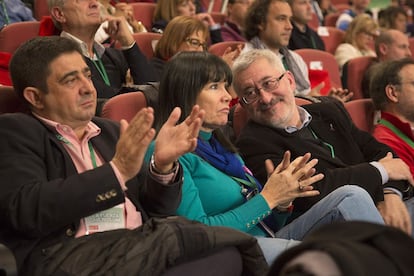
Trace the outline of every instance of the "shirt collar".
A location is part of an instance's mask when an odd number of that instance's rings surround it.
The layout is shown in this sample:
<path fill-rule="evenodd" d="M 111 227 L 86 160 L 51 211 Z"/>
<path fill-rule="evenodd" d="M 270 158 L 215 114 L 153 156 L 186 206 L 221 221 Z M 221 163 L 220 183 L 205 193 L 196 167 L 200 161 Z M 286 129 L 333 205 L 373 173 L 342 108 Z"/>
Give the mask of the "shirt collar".
<path fill-rule="evenodd" d="M 33 113 L 33 115 L 55 131 L 59 134 L 64 137 L 77 137 L 72 128 L 71 127 L 54 121 L 43 117 L 37 114 Z M 87 141 L 94 137 L 99 135 L 100 134 L 101 130 L 96 124 L 91 121 L 87 124 L 85 136 L 84 135 L 82 140 L 86 139 Z"/>
<path fill-rule="evenodd" d="M 285 127 L 285 131 L 288 133 L 293 133 L 307 126 L 308 126 L 312 119 L 312 117 L 310 113 L 307 110 L 300 106 L 297 106 L 298 111 L 299 113 L 301 124 L 299 127 L 293 126 L 289 126 Z"/>
<path fill-rule="evenodd" d="M 101 58 L 105 51 L 105 47 L 102 44 L 98 43 L 95 40 L 94 45 L 95 54 L 92 58 L 90 55 L 88 51 L 86 43 L 83 41 L 67 32 L 63 31 L 62 31 L 60 36 L 63 37 L 65 37 L 73 40 L 79 44 L 81 48 L 82 54 L 90 59 L 97 60 L 95 59 Z M 97 58 L 96 56 L 97 54 Z"/>

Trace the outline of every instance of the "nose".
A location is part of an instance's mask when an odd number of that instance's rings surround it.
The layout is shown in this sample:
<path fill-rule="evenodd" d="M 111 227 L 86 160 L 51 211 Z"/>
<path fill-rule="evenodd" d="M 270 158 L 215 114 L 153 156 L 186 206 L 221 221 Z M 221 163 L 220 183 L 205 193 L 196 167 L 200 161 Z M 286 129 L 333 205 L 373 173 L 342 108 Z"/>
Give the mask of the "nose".
<path fill-rule="evenodd" d="M 92 81 L 89 77 L 83 76 L 79 77 L 81 78 L 80 83 L 81 81 L 81 88 L 80 90 L 82 94 L 88 94 L 92 93 L 95 89 L 95 88 Z"/>
<path fill-rule="evenodd" d="M 273 93 L 267 92 L 262 88 L 258 88 L 259 94 L 259 101 L 262 103 L 266 104 L 271 102 L 273 97 L 272 94 Z"/>
<path fill-rule="evenodd" d="M 287 19 L 286 21 L 285 28 L 288 30 L 292 30 L 293 28 L 292 24 L 290 19 Z"/>
<path fill-rule="evenodd" d="M 193 1 L 189 1 L 190 10 L 193 11 L 195 10 L 195 5 Z"/>

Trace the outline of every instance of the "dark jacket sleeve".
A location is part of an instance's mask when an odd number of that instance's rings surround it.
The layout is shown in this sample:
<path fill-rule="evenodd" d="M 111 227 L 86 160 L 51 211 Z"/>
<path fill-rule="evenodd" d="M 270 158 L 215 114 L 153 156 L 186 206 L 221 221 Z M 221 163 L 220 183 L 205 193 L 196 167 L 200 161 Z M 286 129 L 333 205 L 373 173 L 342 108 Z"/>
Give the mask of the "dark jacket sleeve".
<path fill-rule="evenodd" d="M 129 49 L 122 51 L 130 69 L 131 76 L 134 80 L 134 84 L 145 84 L 146 82 L 157 81 L 157 76 L 152 64 L 150 64 L 146 57 L 141 51 L 136 43 L 135 43 L 133 47 Z"/>

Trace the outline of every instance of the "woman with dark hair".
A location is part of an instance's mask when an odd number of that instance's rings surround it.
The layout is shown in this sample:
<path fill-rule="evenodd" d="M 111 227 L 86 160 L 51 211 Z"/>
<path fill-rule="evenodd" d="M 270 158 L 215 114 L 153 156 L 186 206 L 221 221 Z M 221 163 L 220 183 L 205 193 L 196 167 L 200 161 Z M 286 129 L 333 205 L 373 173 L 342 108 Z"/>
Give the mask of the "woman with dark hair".
<path fill-rule="evenodd" d="M 222 133 L 220 128 L 227 123 L 229 111 L 228 103 L 231 99 L 228 89 L 232 81 L 232 72 L 226 63 L 218 57 L 205 52 L 182 52 L 173 57 L 167 64 L 160 83 L 159 108 L 155 116 L 158 128 L 175 106 L 181 107 L 182 113 L 179 121 L 183 121 L 195 104 L 206 112 L 199 136 L 196 150 L 179 158 L 184 170 L 184 182 L 181 203 L 175 214 L 210 225 L 231 227 L 258 237 L 259 243 L 269 264 L 283 249 L 297 242 L 288 239 L 302 239 L 305 234 L 317 226 L 336 220 L 356 219 L 383 222 L 373 203 L 368 201 L 369 195 L 361 188 L 349 186 L 347 192 L 342 189 L 337 190 L 318 203 L 314 207 L 286 226 L 286 222 L 292 213 L 292 201 L 298 197 L 318 196 L 319 191 L 313 190 L 312 184 L 324 177 L 320 174 L 314 175 L 317 160 L 310 160 L 310 153 L 291 161 L 289 152 L 285 153 L 283 160 L 275 169 L 270 161 L 266 164 L 269 174 L 268 180 L 263 187 L 254 177 L 246 166 L 234 147 Z M 363 211 L 342 204 L 345 197 L 360 201 L 367 201 Z M 152 151 L 151 147 L 146 157 L 149 161 Z M 332 196 L 342 199 L 338 201 L 328 199 Z M 341 212 L 346 209 L 346 216 Z M 157 161 L 151 158 L 155 165 Z"/>

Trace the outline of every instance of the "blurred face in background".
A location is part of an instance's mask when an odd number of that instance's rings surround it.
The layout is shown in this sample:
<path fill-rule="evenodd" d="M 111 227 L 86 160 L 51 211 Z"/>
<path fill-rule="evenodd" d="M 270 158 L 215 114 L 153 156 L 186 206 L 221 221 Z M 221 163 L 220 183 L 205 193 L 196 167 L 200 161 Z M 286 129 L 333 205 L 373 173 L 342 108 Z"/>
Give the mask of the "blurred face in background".
<path fill-rule="evenodd" d="M 206 36 L 204 33 L 199 31 L 200 32 L 195 32 L 185 39 L 185 41 L 181 43 L 180 47 L 178 48 L 178 52 L 185 51 L 206 51 L 207 49 L 207 43 L 205 38 Z"/>
<path fill-rule="evenodd" d="M 301 24 L 306 24 L 312 20 L 312 15 L 313 11 L 312 10 L 311 0 L 293 0 L 291 5 L 293 17 L 292 16 L 293 21 L 294 21 Z"/>
<path fill-rule="evenodd" d="M 196 7 L 193 1 L 191 0 L 184 0 L 179 3 L 177 7 L 177 11 L 178 15 L 193 16 L 195 15 L 196 11 Z"/>

